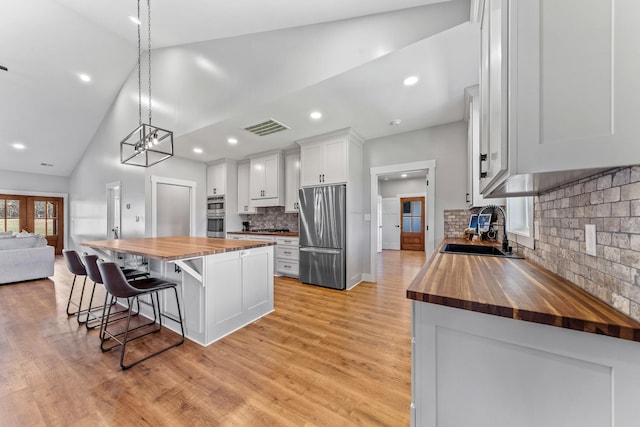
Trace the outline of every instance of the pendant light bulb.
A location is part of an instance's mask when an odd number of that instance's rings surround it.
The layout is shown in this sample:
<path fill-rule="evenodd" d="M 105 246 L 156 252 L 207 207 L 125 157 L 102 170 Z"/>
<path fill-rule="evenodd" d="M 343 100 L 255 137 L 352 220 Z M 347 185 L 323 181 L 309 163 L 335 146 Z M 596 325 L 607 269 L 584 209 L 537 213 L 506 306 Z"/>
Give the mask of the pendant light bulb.
<path fill-rule="evenodd" d="M 154 146 L 158 144 L 159 140 L 158 142 L 158 137 L 157 132 L 154 132 L 152 135 L 152 142 Z"/>

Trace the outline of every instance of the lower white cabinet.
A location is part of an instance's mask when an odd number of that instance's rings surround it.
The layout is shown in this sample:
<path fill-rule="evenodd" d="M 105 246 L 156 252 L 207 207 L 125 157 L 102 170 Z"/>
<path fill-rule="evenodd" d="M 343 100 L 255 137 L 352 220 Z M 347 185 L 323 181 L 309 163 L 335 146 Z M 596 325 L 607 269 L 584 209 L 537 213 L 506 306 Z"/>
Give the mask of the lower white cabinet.
<path fill-rule="evenodd" d="M 207 312 L 206 321 L 207 342 L 215 341 L 223 336 L 244 326 L 249 318 L 253 318 L 257 314 L 273 310 L 273 277 L 266 272 L 273 272 L 272 261 L 269 255 L 269 251 L 257 249 L 236 251 L 207 258 L 206 270 L 221 279 L 211 283 L 207 291 L 207 307 L 213 308 Z"/>
<path fill-rule="evenodd" d="M 640 343 L 622 339 L 427 303 L 412 301 L 413 308 L 412 325 L 412 386 L 411 425 L 423 427 L 452 426 L 508 426 L 535 427 L 544 426 L 571 427 L 638 426 L 637 397 L 640 393 Z"/>
<path fill-rule="evenodd" d="M 294 237 L 278 237 L 276 238 L 275 269 L 276 274 L 298 278 L 299 276 L 299 239 Z"/>

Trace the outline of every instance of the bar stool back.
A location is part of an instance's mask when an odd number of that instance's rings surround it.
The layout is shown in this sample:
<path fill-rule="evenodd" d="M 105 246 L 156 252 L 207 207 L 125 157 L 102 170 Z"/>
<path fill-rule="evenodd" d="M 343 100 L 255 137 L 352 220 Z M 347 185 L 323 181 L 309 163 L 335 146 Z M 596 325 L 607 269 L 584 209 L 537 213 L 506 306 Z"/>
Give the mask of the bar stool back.
<path fill-rule="evenodd" d="M 108 330 L 109 320 L 109 312 L 105 312 L 106 318 L 101 332 L 102 350 L 107 351 L 118 346 L 122 347 L 120 359 L 120 367 L 124 370 L 174 347 L 184 343 L 184 329 L 176 284 L 155 278 L 143 279 L 128 282 L 120 268 L 114 263 L 101 260 L 97 260 L 97 265 L 107 292 L 112 296 L 112 302 L 117 298 L 127 298 L 129 309 L 124 332 L 114 333 Z M 181 336 L 179 340 L 161 349 L 125 365 L 126 345 L 131 341 L 161 330 L 163 317 L 171 319 L 180 324 Z M 143 295 L 150 295 L 154 313 L 153 322 L 141 326 L 151 326 L 151 330 L 141 335 L 131 338 L 129 333 L 141 327 L 131 328 L 132 304 L 132 299 Z M 158 293 L 165 290 L 173 290 L 176 300 L 178 315 L 177 319 L 161 312 Z M 114 340 L 117 344 L 108 348 L 104 348 L 104 343 L 109 340 Z"/>
<path fill-rule="evenodd" d="M 77 319 L 78 323 L 82 323 L 86 321 L 81 319 L 81 315 L 85 311 L 81 309 L 85 290 L 87 275 L 85 267 L 76 251 L 74 250 L 63 249 L 63 255 L 65 259 L 67 267 L 72 274 L 74 275 L 72 284 L 67 303 L 66 311 L 67 315 L 77 315 Z M 79 302 L 77 304 L 73 299 L 73 294 L 76 282 L 77 276 L 82 276 L 84 277 L 82 285 L 81 293 Z M 77 307 L 77 311 L 70 311 L 70 306 L 73 305 Z"/>

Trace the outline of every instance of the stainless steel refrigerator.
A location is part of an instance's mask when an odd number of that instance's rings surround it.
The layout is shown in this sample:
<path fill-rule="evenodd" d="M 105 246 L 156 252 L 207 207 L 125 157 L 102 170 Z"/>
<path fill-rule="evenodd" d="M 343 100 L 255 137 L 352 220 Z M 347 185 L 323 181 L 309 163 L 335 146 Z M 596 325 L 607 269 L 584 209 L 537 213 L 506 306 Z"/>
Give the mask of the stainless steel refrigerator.
<path fill-rule="evenodd" d="M 300 250 L 299 257 L 299 273 L 301 282 L 321 286 L 338 289 L 345 289 L 346 279 L 346 268 L 345 245 L 346 189 L 345 184 L 299 189 Z"/>

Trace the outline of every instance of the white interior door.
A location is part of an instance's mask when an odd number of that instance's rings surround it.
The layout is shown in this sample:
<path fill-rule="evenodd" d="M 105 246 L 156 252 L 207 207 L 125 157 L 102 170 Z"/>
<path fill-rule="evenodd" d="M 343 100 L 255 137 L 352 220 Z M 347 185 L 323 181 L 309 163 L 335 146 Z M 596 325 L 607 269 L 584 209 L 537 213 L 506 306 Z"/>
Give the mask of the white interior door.
<path fill-rule="evenodd" d="M 157 237 L 168 236 L 190 236 L 190 231 L 191 205 L 190 201 L 191 197 L 191 188 L 186 186 L 158 183 L 157 188 Z"/>
<path fill-rule="evenodd" d="M 382 250 L 382 197 L 378 195 L 378 201 L 377 220 L 377 224 L 378 228 L 377 233 L 377 252 L 381 252 Z"/>
<path fill-rule="evenodd" d="M 382 249 L 400 250 L 400 201 L 398 197 L 386 197 L 382 199 Z"/>
<path fill-rule="evenodd" d="M 119 239 L 121 236 L 120 228 L 121 230 L 121 207 L 120 203 L 121 199 L 120 188 L 120 181 L 111 183 L 106 185 L 107 197 L 107 229 L 106 231 L 107 239 Z"/>

